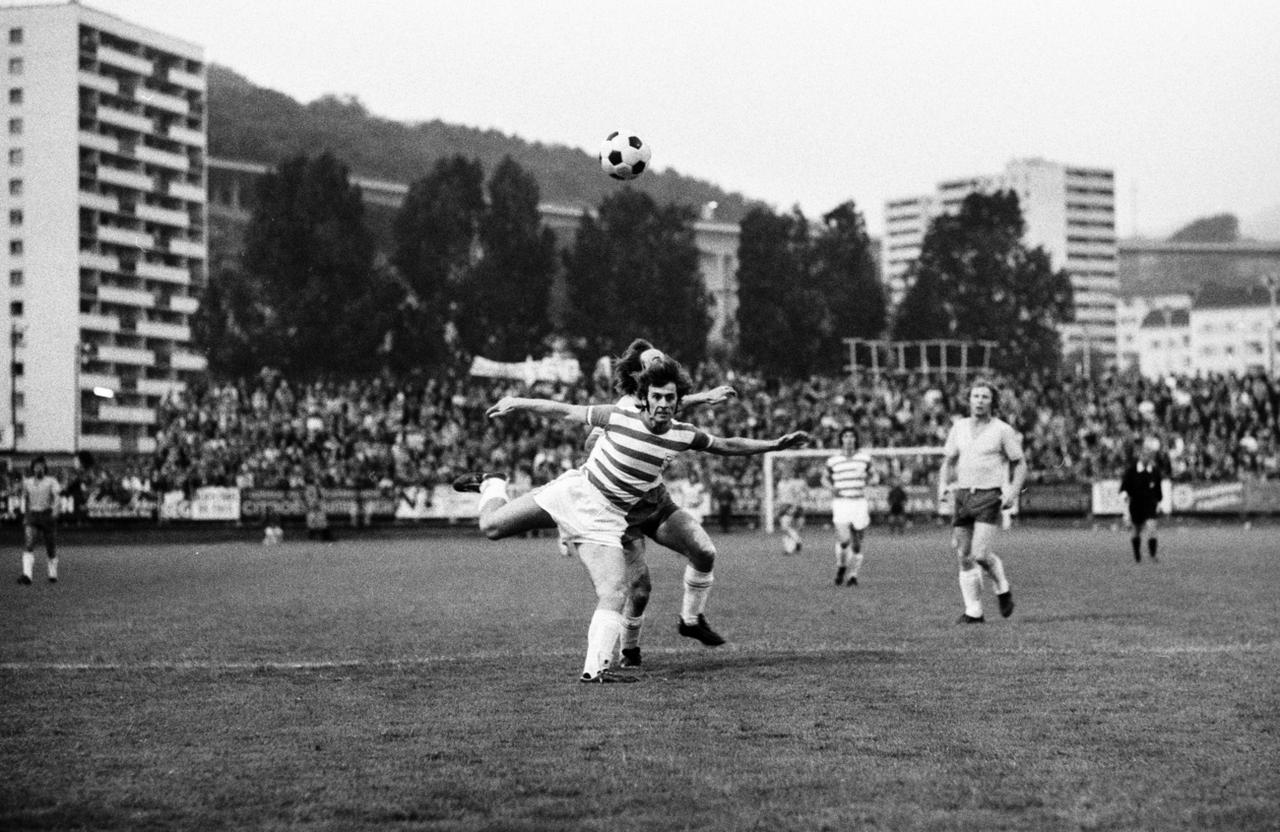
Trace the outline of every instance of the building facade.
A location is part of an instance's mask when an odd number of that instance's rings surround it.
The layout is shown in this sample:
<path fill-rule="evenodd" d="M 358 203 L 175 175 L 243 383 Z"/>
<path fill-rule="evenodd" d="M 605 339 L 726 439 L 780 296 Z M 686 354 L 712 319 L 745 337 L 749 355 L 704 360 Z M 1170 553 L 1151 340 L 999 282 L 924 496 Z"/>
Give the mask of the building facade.
<path fill-rule="evenodd" d="M 1062 326 L 1064 354 L 1087 357 L 1089 363 L 1113 363 L 1117 354 L 1116 311 L 1117 287 L 1114 174 L 1112 170 L 1068 165 L 1041 159 L 1020 159 L 1009 162 L 1002 173 L 942 181 L 934 193 L 890 200 L 886 204 L 886 232 L 882 263 L 890 299 L 896 306 L 909 288 L 906 273 L 919 256 L 923 239 L 931 221 L 942 213 L 955 213 L 968 194 L 1010 190 L 1018 195 L 1026 226 L 1024 241 L 1030 247 L 1042 247 L 1049 255 L 1054 268 L 1067 271 L 1074 289 L 1075 322 Z"/>
<path fill-rule="evenodd" d="M 23 453 L 148 452 L 154 447 L 153 428 L 159 403 L 207 365 L 191 346 L 191 320 L 206 273 L 206 74 L 202 48 L 74 3 L 0 8 L 0 72 L 4 72 L 4 240 L 0 253 L 4 298 L 0 319 L 4 391 L 0 396 L 0 450 Z"/>

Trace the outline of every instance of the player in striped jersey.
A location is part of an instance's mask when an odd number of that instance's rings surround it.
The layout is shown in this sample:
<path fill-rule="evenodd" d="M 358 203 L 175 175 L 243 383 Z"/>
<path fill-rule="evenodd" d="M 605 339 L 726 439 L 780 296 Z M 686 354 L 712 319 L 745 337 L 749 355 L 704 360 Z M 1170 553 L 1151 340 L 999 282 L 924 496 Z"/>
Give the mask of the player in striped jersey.
<path fill-rule="evenodd" d="M 858 585 L 858 573 L 863 561 L 863 534 L 870 524 L 869 508 L 865 490 L 871 472 L 872 458 L 867 452 L 859 449 L 860 442 L 857 429 L 845 426 L 839 433 L 838 438 L 842 452 L 827 458 L 824 479 L 832 494 L 832 519 L 837 539 L 835 549 L 837 571 L 834 582 L 837 587 L 844 584 L 847 576 L 847 586 Z"/>
<path fill-rule="evenodd" d="M 750 455 L 801 446 L 809 440 L 804 431 L 769 440 L 740 437 L 717 437 L 674 418 L 681 396 L 689 391 L 689 376 L 675 359 L 664 357 L 645 368 L 638 378 L 638 395 L 644 406 L 637 414 L 612 406 L 586 406 L 542 399 L 504 397 L 486 412 L 492 418 L 521 410 L 548 417 L 578 420 L 605 430 L 582 467 L 567 472 L 543 488 L 508 501 L 504 478 L 486 477 L 477 485 L 480 493 L 480 529 L 491 539 L 500 539 L 555 523 L 574 546 L 595 587 L 597 602 L 588 632 L 588 645 L 581 678 L 585 682 L 625 681 L 636 677 L 612 672 L 609 663 L 622 632 L 628 570 L 621 540 L 627 528 L 627 512 L 661 481 L 663 467 L 677 454 L 691 449 L 721 455 Z"/>

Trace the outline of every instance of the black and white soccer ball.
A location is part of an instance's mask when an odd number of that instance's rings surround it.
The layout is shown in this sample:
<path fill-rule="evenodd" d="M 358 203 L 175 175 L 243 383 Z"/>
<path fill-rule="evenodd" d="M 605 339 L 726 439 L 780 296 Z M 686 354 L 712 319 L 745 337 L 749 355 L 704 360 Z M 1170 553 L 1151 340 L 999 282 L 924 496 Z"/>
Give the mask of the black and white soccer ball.
<path fill-rule="evenodd" d="M 638 177 L 647 169 L 651 156 L 650 146 L 636 135 L 628 131 L 614 131 L 608 135 L 601 145 L 599 156 L 601 166 L 605 173 L 615 179 L 625 181 Z"/>

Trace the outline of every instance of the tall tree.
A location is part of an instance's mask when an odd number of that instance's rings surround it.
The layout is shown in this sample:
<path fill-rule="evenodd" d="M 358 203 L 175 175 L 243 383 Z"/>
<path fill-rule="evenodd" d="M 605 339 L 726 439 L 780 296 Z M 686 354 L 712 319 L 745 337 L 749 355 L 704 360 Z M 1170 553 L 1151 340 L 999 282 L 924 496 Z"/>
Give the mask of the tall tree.
<path fill-rule="evenodd" d="M 1025 227 L 1016 193 L 1005 191 L 989 194 L 973 193 L 965 198 L 956 214 L 936 217 L 926 233 L 920 256 L 910 274 L 915 279 L 898 312 L 893 337 L 904 340 L 937 338 L 995 341 L 998 347 L 994 362 L 1000 370 L 1053 369 L 1061 363 L 1061 340 L 1057 326 L 1072 319 L 1072 288 L 1066 271 L 1052 269 L 1050 258 L 1042 248 L 1029 249 L 1021 242 Z"/>
<path fill-rule="evenodd" d="M 365 227 L 360 189 L 350 183 L 347 167 L 326 152 L 315 158 L 300 156 L 287 160 L 259 181 L 253 214 L 246 232 L 244 268 L 256 281 L 263 331 L 255 335 L 260 359 L 298 376 L 335 372 L 344 373 L 368 370 L 377 364 L 377 347 L 385 334 L 384 321 L 367 317 L 373 311 L 365 301 L 375 275 L 373 238 Z"/>
<path fill-rule="evenodd" d="M 809 222 L 797 208 L 790 214 L 776 215 L 765 207 L 752 208 L 741 224 L 738 257 L 738 323 L 740 330 L 738 354 L 744 365 L 772 378 L 801 378 L 813 372 L 824 360 L 819 357 L 835 331 L 828 299 L 814 276 Z"/>
<path fill-rule="evenodd" d="M 468 353 L 500 360 L 517 360 L 541 352 L 551 329 L 547 313 L 552 280 L 557 266 L 555 234 L 542 225 L 539 209 L 540 194 L 536 179 L 509 157 L 505 157 L 488 181 L 488 202 L 479 221 L 478 234 L 479 260 L 463 282 L 457 319 L 461 344 Z"/>
<path fill-rule="evenodd" d="M 851 200 L 840 205 L 822 217 L 822 226 L 813 241 L 813 265 L 815 286 L 825 295 L 831 318 L 831 325 L 816 353 L 817 369 L 837 374 L 843 368 L 846 354 L 843 338 L 875 338 L 882 335 L 886 324 L 886 300 L 863 216 Z"/>
<path fill-rule="evenodd" d="M 461 304 L 463 287 L 479 257 L 477 237 L 484 209 L 483 172 L 480 162 L 457 155 L 439 160 L 429 174 L 411 183 L 406 198 L 394 220 L 391 262 L 409 290 L 396 340 L 396 351 L 415 356 L 422 365 L 436 365 L 449 360 L 458 345 L 450 343 L 450 327 Z"/>
<path fill-rule="evenodd" d="M 671 205 L 661 207 L 647 194 L 626 187 L 604 198 L 595 217 L 585 217 L 577 232 L 574 246 L 564 257 L 567 301 L 566 330 L 577 339 L 583 361 L 591 361 L 603 354 L 618 354 L 633 337 L 645 337 L 691 366 L 704 359 L 709 328 L 708 299 L 700 269 L 693 228 L 694 212 L 687 207 Z"/>

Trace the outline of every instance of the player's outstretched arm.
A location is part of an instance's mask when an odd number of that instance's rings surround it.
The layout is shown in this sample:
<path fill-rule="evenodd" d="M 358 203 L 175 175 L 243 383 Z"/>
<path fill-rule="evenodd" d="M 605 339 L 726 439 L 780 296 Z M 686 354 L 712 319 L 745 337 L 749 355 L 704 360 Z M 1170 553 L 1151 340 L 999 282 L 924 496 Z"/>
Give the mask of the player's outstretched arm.
<path fill-rule="evenodd" d="M 756 439 L 744 437 L 714 437 L 711 446 L 706 449 L 708 453 L 727 456 L 745 456 L 800 447 L 810 442 L 810 435 L 803 431 L 795 431 L 775 439 Z"/>
<path fill-rule="evenodd" d="M 721 385 L 711 389 L 687 394 L 681 400 L 681 411 L 683 412 L 702 405 L 717 406 L 737 397 L 737 391 L 731 385 Z"/>
<path fill-rule="evenodd" d="M 587 421 L 589 407 L 582 405 L 574 405 L 553 400 L 506 396 L 488 408 L 485 415 L 489 418 L 495 418 L 515 412 L 527 412 L 546 417 L 582 421 Z"/>

